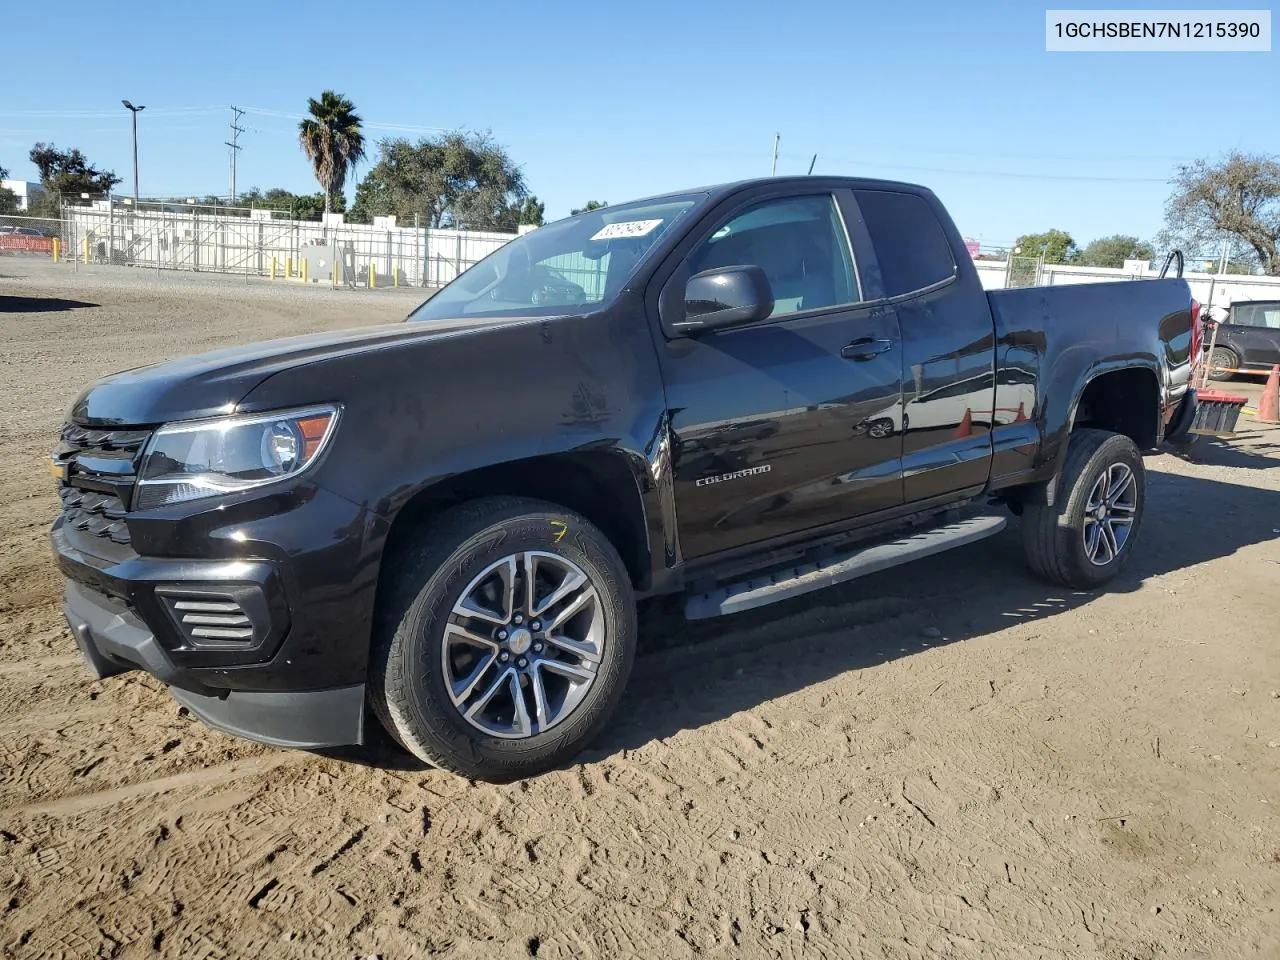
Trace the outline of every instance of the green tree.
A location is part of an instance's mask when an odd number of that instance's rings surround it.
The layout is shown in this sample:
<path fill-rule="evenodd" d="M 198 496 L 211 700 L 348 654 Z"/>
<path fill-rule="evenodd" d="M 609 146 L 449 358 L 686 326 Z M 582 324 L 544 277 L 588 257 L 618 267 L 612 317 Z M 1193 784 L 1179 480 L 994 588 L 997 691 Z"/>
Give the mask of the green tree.
<path fill-rule="evenodd" d="M 30 151 L 29 158 L 39 171 L 41 184 L 48 193 L 78 196 L 83 193 L 105 194 L 122 181 L 113 171 L 103 171 L 91 166 L 79 149 L 60 150 L 52 143 L 37 142 Z"/>
<path fill-rule="evenodd" d="M 321 193 L 298 195 L 282 188 L 271 188 L 264 192 L 255 187 L 236 198 L 236 205 L 262 209 L 285 211 L 289 212 L 292 218 L 300 220 L 319 221 L 325 208 L 325 196 Z M 332 208 L 331 212 L 344 212 L 346 208 L 346 194 L 339 193 L 331 199 Z"/>
<path fill-rule="evenodd" d="M 1016 240 L 1013 255 L 1025 257 L 1043 257 L 1045 263 L 1058 264 L 1068 263 L 1077 250 L 1076 244 L 1070 235 L 1063 230 L 1051 229 L 1042 233 L 1022 235 Z"/>
<path fill-rule="evenodd" d="M 342 193 L 347 179 L 356 165 L 365 155 L 365 143 L 362 131 L 362 122 L 350 100 L 330 90 L 325 90 L 319 99 L 309 99 L 308 106 L 310 115 L 299 123 L 299 142 L 310 161 L 315 175 L 324 195 L 323 212 L 332 212 L 335 195 Z"/>
<path fill-rule="evenodd" d="M 524 201 L 519 211 L 518 224 L 525 225 L 542 226 L 545 221 L 545 204 L 538 200 L 536 196 L 529 196 Z"/>
<path fill-rule="evenodd" d="M 0 214 L 13 213 L 18 210 L 18 197 L 13 191 L 5 187 L 0 187 Z M 0 181 L 8 179 L 9 173 L 6 168 L 0 167 Z"/>
<path fill-rule="evenodd" d="M 600 202 L 590 199 L 584 207 L 572 209 L 569 215 L 574 216 L 582 213 L 596 210 L 608 206 L 607 202 Z"/>
<path fill-rule="evenodd" d="M 353 203 L 347 219 L 351 222 L 368 224 L 372 223 L 374 215 L 388 215 L 393 209 L 390 188 L 385 179 L 380 175 L 376 175 L 376 167 L 357 184 Z M 404 225 L 409 226 L 413 225 L 411 217 Z"/>
<path fill-rule="evenodd" d="M 520 168 L 489 134 L 454 131 L 432 139 L 420 139 L 416 144 L 402 138 L 386 139 L 379 142 L 379 159 L 357 188 L 353 215 L 366 222 L 376 216 L 395 214 L 401 223 L 410 224 L 415 220 L 427 227 L 515 232 L 530 196 Z"/>
<path fill-rule="evenodd" d="M 1136 237 L 1118 234 L 1093 240 L 1084 247 L 1070 262 L 1085 266 L 1121 268 L 1126 260 L 1132 259 L 1150 261 L 1155 257 L 1155 251 L 1151 244 L 1139 241 Z"/>
<path fill-rule="evenodd" d="M 1160 242 L 1202 252 L 1218 247 L 1228 240 L 1244 243 L 1266 276 L 1280 276 L 1280 157 L 1234 151 L 1214 163 L 1201 159 L 1179 167 L 1172 181 L 1175 189 L 1166 204 L 1164 229 Z"/>

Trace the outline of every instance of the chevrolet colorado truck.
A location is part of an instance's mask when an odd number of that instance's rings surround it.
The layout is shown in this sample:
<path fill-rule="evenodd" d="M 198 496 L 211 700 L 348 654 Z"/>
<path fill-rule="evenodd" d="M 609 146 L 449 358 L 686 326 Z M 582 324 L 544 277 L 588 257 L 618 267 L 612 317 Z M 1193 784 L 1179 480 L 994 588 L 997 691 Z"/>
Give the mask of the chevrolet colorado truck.
<path fill-rule="evenodd" d="M 1055 584 L 1094 589 L 1115 576 L 1135 550 L 1146 507 L 1143 452 L 1185 435 L 1196 410 L 1190 370 L 1200 354 L 1199 309 L 1181 278 L 985 292 L 953 222 L 930 189 L 896 182 L 809 176 L 732 183 L 599 208 L 514 238 L 394 324 L 267 341 L 141 367 L 98 380 L 73 402 L 51 463 L 63 504 L 51 532 L 71 632 L 96 677 L 144 669 L 209 726 L 269 744 L 312 750 L 365 743 L 373 715 L 403 747 L 428 763 L 475 779 L 512 780 L 570 762 L 617 708 L 635 656 L 637 598 L 680 593 L 690 619 L 736 614 L 990 536 L 1016 515 L 1030 568 Z"/>

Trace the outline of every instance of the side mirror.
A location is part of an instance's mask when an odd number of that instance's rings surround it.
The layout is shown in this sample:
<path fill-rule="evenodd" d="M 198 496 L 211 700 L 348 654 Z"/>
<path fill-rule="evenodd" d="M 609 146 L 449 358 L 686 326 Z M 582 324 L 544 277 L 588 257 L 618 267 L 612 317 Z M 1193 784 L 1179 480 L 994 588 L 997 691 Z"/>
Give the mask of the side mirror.
<path fill-rule="evenodd" d="M 761 267 L 751 265 L 735 265 L 701 272 L 690 278 L 686 284 L 683 319 L 673 325 L 678 332 L 687 333 L 738 326 L 764 320 L 773 312 L 775 302 L 768 279 Z"/>

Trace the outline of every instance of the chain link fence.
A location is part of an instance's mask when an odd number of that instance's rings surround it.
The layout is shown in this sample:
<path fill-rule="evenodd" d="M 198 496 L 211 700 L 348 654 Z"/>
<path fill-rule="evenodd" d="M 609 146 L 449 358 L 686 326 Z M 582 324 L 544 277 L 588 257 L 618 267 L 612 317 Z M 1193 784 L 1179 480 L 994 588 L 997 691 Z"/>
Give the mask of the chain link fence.
<path fill-rule="evenodd" d="M 56 240 L 61 245 L 63 221 L 56 219 L 15 215 L 0 215 L 0 255 L 39 255 L 52 256 Z"/>
<path fill-rule="evenodd" d="M 259 276 L 347 286 L 441 286 L 517 236 L 513 234 L 430 229 L 398 225 L 393 218 L 378 218 L 370 225 L 295 220 L 285 211 L 144 200 L 135 207 L 129 199 L 85 199 L 63 202 L 61 222 L 55 221 L 61 241 L 61 256 L 71 263 L 104 263 L 146 268 Z"/>
<path fill-rule="evenodd" d="M 1032 287 L 1041 283 L 1044 266 L 1043 258 L 1035 257 L 1023 257 L 1010 255 L 1007 260 L 1005 282 L 1005 288 Z"/>

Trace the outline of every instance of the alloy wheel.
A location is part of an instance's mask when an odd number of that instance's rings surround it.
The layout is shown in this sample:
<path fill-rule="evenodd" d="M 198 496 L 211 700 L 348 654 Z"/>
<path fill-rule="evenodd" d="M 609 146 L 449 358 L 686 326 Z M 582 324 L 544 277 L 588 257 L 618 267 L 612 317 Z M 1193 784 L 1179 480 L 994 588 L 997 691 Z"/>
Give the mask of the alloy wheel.
<path fill-rule="evenodd" d="M 490 736 L 520 740 L 544 733 L 566 720 L 583 702 L 595 682 L 606 642 L 606 621 L 599 593 L 586 573 L 573 562 L 550 552 L 526 551 L 494 561 L 469 583 L 453 606 L 444 633 L 442 662 L 449 698 L 465 721 Z"/>

